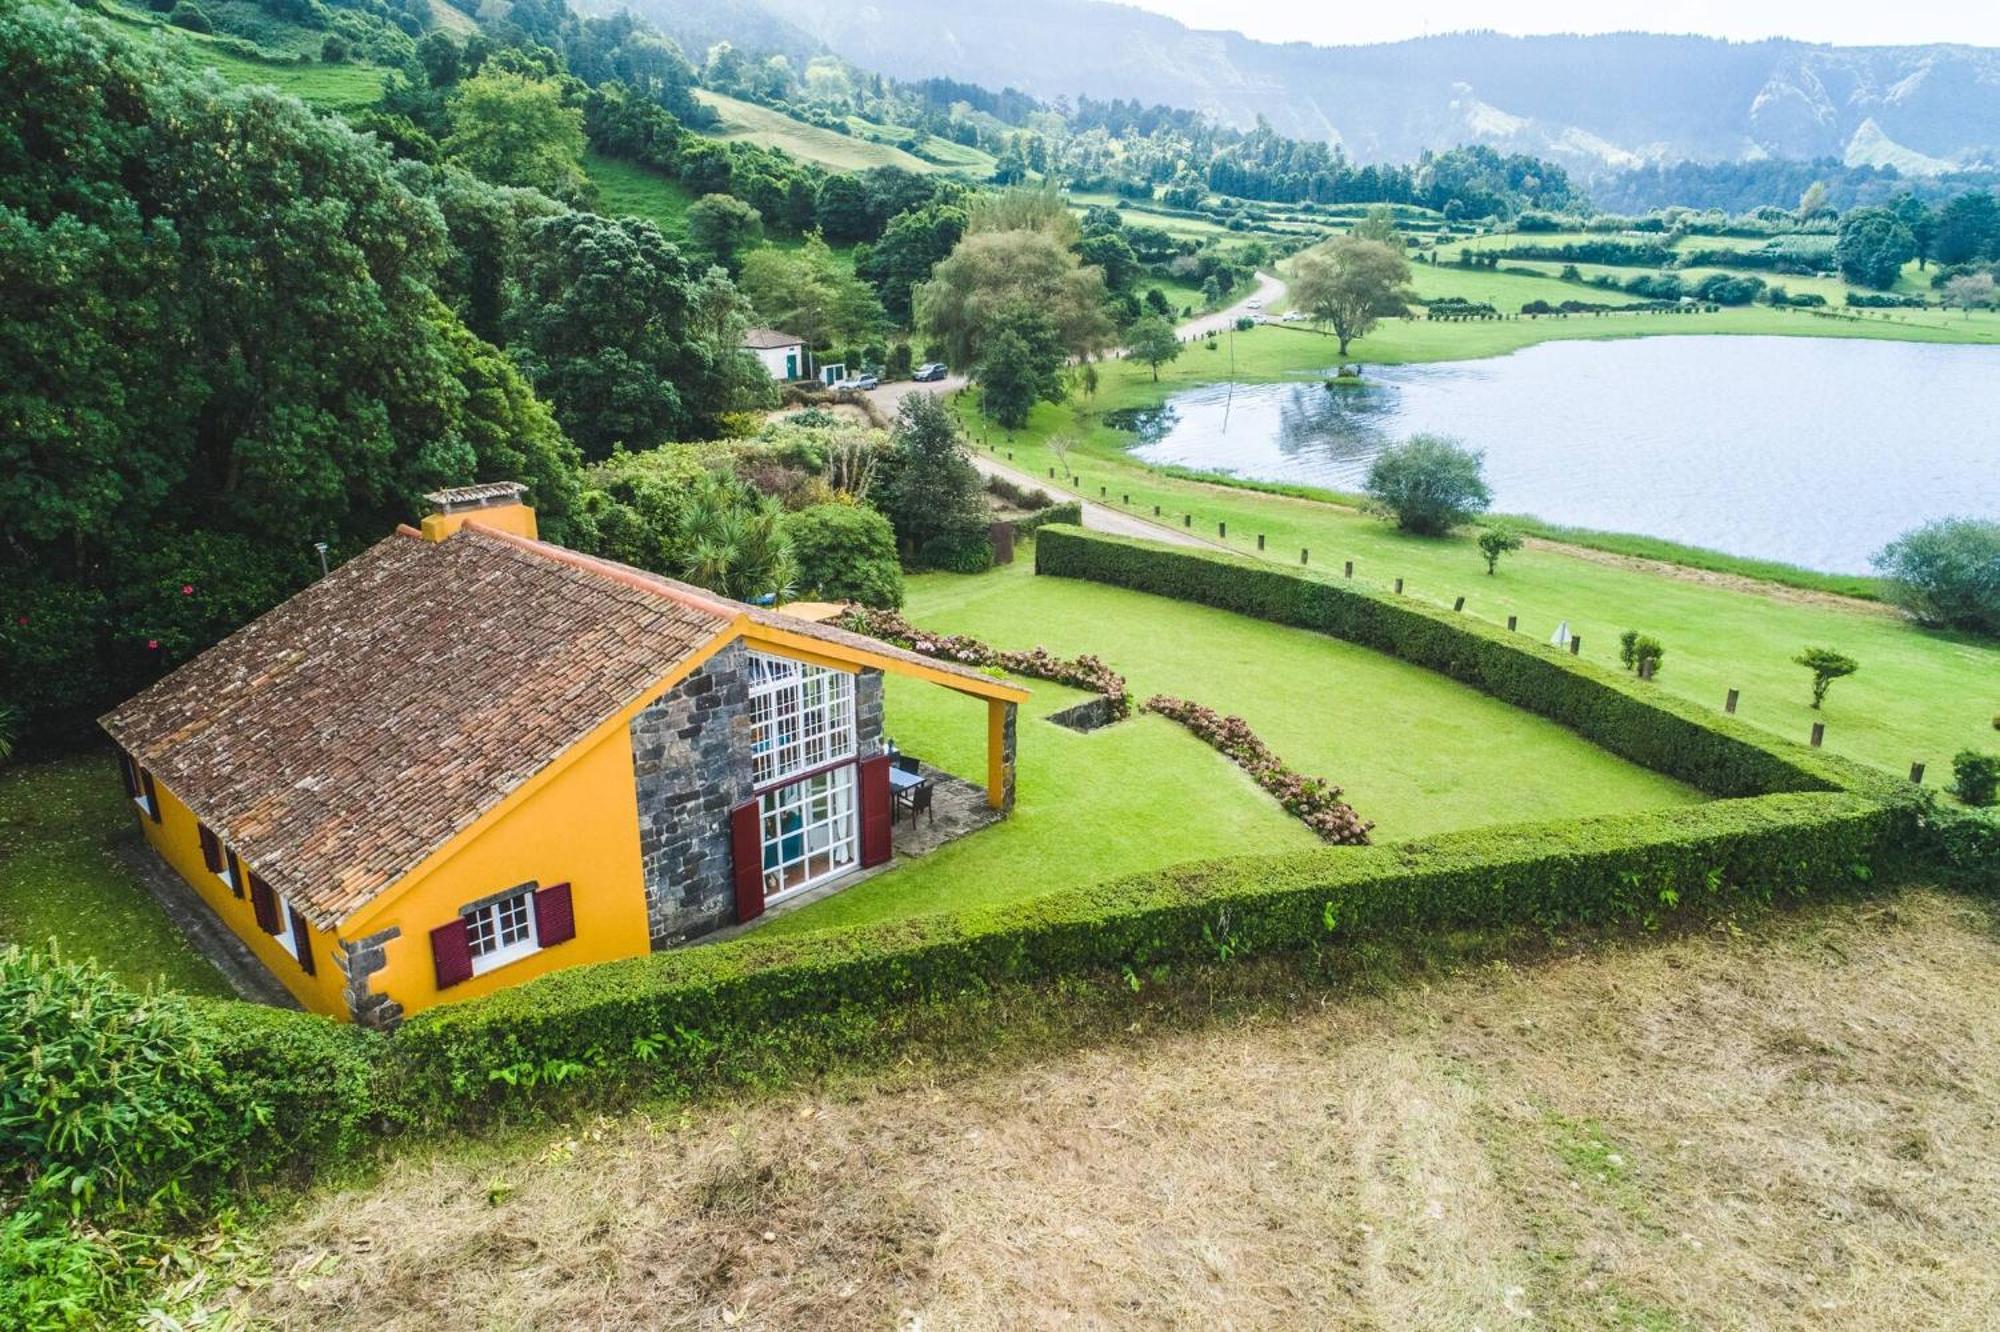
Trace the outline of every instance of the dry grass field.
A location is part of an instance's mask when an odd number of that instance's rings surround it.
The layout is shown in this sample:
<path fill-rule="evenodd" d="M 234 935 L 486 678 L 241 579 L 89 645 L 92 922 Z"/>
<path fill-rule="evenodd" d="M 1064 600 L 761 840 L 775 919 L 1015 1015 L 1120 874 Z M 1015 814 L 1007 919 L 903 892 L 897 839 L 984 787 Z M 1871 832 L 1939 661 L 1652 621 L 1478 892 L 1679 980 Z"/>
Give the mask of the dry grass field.
<path fill-rule="evenodd" d="M 1642 941 L 1369 997 L 1330 997 L 1164 1031 L 1144 1019 L 1083 1049 L 945 1073 L 916 1067 L 751 1101 L 621 1118 L 551 1137 L 402 1158 L 364 1189 L 317 1194 L 257 1237 L 270 1275 L 246 1297 L 255 1318 L 310 1329 L 631 1328 L 1774 1329 L 1991 1328 L 2000 1285 L 2000 935 L 1983 905 L 1919 891 L 1766 922 L 1748 934 Z"/>

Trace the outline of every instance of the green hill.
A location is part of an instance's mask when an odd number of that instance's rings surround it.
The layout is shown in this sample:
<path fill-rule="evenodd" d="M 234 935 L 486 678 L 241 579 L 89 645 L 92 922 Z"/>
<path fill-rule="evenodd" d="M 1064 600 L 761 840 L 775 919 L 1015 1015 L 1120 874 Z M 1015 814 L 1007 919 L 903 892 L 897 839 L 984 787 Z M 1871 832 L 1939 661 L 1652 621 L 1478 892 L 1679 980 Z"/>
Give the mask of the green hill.
<path fill-rule="evenodd" d="M 726 141 L 742 140 L 785 151 L 802 160 L 814 162 L 840 172 L 892 165 L 914 172 L 966 171 L 966 166 L 927 161 L 890 144 L 807 124 L 774 109 L 702 89 L 695 92 L 698 99 L 721 117 L 721 126 L 711 135 Z M 955 154 L 969 154 L 984 162 L 989 173 L 992 159 L 983 153 L 935 141 Z"/>

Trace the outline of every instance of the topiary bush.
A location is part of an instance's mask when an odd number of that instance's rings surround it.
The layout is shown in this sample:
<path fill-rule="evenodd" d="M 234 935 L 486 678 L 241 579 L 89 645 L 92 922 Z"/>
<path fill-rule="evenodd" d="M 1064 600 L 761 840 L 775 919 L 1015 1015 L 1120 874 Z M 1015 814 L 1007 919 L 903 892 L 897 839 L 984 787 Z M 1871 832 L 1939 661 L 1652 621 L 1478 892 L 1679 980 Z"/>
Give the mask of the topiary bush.
<path fill-rule="evenodd" d="M 785 517 L 784 528 L 797 569 L 797 588 L 802 596 L 835 601 L 853 601 L 870 607 L 891 608 L 901 606 L 905 590 L 892 526 L 880 512 L 854 504 L 829 503 L 808 507 Z"/>

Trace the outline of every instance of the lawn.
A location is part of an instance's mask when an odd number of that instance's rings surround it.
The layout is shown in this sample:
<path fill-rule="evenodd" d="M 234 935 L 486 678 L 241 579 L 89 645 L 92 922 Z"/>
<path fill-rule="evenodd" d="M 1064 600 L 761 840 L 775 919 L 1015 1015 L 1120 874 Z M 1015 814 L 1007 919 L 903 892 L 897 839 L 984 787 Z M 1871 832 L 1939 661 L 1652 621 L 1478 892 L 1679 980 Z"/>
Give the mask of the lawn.
<path fill-rule="evenodd" d="M 687 232 L 685 213 L 695 197 L 685 187 L 661 173 L 641 165 L 591 151 L 584 156 L 584 169 L 598 192 L 600 210 L 610 216 L 634 216 L 653 221 L 670 238 L 685 238 Z"/>
<path fill-rule="evenodd" d="M 162 19 L 142 11 L 110 5 L 100 11 L 114 22 L 144 32 L 154 40 L 174 47 L 190 62 L 210 66 L 229 82 L 245 86 L 268 85 L 320 108 L 344 114 L 363 112 L 379 100 L 386 69 L 364 64 L 285 63 L 256 60 L 219 47 L 213 38 L 168 26 Z"/>
<path fill-rule="evenodd" d="M 1015 564 L 982 576 L 925 575 L 911 579 L 907 615 L 921 627 L 972 634 L 999 646 L 1044 646 L 1061 655 L 1096 653 L 1125 674 L 1136 700 L 1163 691 L 1244 717 L 1287 763 L 1340 785 L 1382 842 L 1483 825 L 1557 819 L 1697 802 L 1701 794 L 1601 751 L 1562 728 L 1420 668 L 1322 635 L 1094 583 L 1035 577 L 1026 553 Z M 905 867 L 772 922 L 772 930 L 810 930 L 911 914 L 913 901 L 934 900 L 938 907 L 994 903 L 1201 857 L 1310 847 L 1317 842 L 1231 764 L 1173 724 L 1147 715 L 1083 736 L 1042 720 L 1082 696 L 1030 680 L 1020 728 L 1019 803 L 1014 817 Z M 901 747 L 962 775 L 983 773 L 984 713 L 936 687 L 890 680 L 887 727 Z"/>
<path fill-rule="evenodd" d="M 161 985 L 190 993 L 228 997 L 232 993 L 219 973 L 193 949 L 128 870 L 119 850 L 139 839 L 132 803 L 123 795 L 114 763 L 105 755 L 88 755 L 0 769 L 0 941 L 39 945 L 53 938 L 66 956 L 92 957 L 134 986 Z"/>
<path fill-rule="evenodd" d="M 1919 631 L 1888 611 L 1702 576 L 1672 577 L 1610 557 L 1550 546 L 1509 555 L 1497 576 L 1488 577 L 1471 537 L 1414 538 L 1350 507 L 1166 475 L 1133 461 L 1123 450 L 1131 436 L 1102 424 L 1107 409 L 1153 404 L 1174 389 L 1225 377 L 1226 353 L 1196 346 L 1166 368 L 1156 388 L 1145 367 L 1116 361 L 1103 366 L 1100 392 L 1088 403 L 1038 407 L 1029 430 L 1011 440 L 990 432 L 991 447 L 1039 478 L 1055 460 L 1040 440 L 1059 431 L 1081 439 L 1070 460 L 1091 499 L 1103 485 L 1114 505 L 1129 493 L 1134 510 L 1147 516 L 1158 503 L 1173 522 L 1192 512 L 1195 530 L 1211 538 L 1226 520 L 1231 548 L 1254 555 L 1256 536 L 1266 534 L 1269 557 L 1296 564 L 1301 548 L 1310 549 L 1313 566 L 1332 572 L 1352 558 L 1358 579 L 1378 588 L 1405 577 L 1406 594 L 1446 605 L 1464 594 L 1467 613 L 1498 622 L 1517 614 L 1523 630 L 1546 637 L 1562 619 L 1584 638 L 1584 652 L 1599 661 L 1615 660 L 1616 635 L 1628 627 L 1658 636 L 1669 649 L 1659 687 L 1719 708 L 1728 689 L 1741 689 L 1740 716 L 1788 738 L 1804 741 L 1814 720 L 1827 723 L 1827 748 L 1901 774 L 1914 761 L 1926 762 L 1933 787 L 1948 779 L 1949 758 L 1962 748 L 1995 748 L 1991 719 L 2000 709 L 2000 647 L 1967 637 Z M 1290 366 L 1330 362 L 1330 339 L 1266 327 L 1235 339 L 1238 378 L 1277 378 Z M 1824 643 L 1861 661 L 1861 673 L 1838 683 L 1821 713 L 1809 709 L 1808 674 L 1791 660 L 1804 645 Z M 1529 329 L 1523 322 L 1488 325 L 1399 325 L 1355 348 L 1363 360 L 1397 359 L 1378 350 L 1395 340 L 1430 353 L 1440 349 L 1427 330 Z M 1697 317 L 1660 317 L 1679 325 L 1703 322 Z"/>
<path fill-rule="evenodd" d="M 921 159 L 897 147 L 807 124 L 776 110 L 699 88 L 695 96 L 721 116 L 721 127 L 711 135 L 726 141 L 742 140 L 785 151 L 802 160 L 815 162 L 839 172 L 891 165 L 919 173 L 944 171 L 948 168 Z"/>

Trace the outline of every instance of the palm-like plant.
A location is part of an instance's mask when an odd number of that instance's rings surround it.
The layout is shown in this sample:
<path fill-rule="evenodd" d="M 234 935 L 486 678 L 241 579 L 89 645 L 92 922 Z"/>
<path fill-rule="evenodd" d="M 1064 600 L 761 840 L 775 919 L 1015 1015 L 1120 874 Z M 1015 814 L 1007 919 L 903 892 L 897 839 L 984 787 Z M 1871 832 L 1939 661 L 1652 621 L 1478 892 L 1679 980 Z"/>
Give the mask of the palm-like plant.
<path fill-rule="evenodd" d="M 685 571 L 689 580 L 727 597 L 747 601 L 768 595 L 782 598 L 790 592 L 797 576 L 783 528 L 783 510 L 775 500 L 754 493 L 728 472 L 716 471 L 703 478 L 690 498 L 682 519 L 682 544 L 687 551 Z"/>

